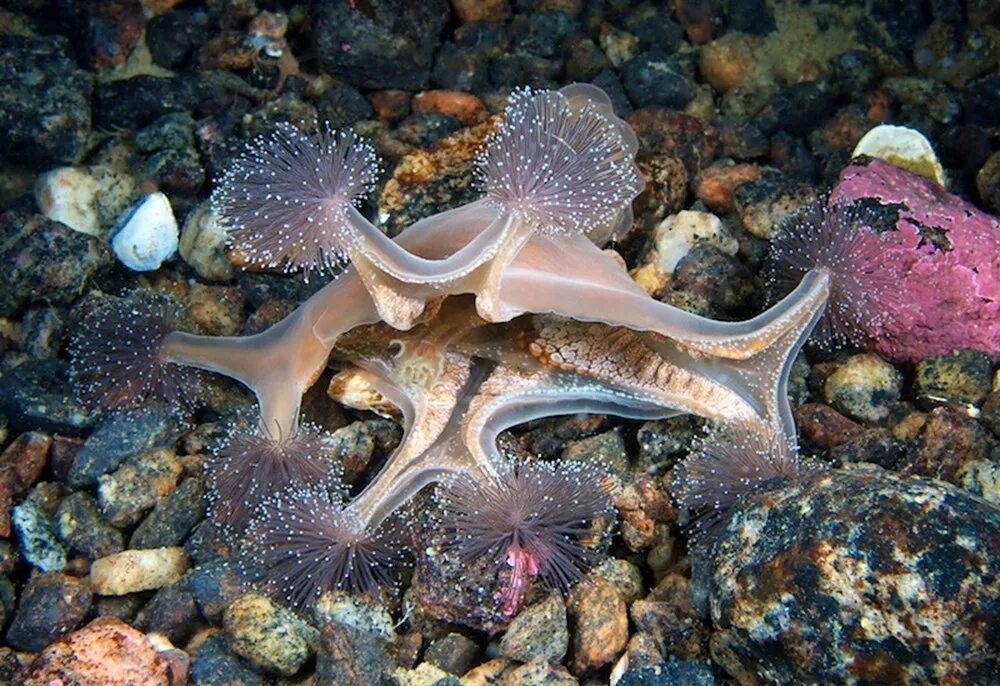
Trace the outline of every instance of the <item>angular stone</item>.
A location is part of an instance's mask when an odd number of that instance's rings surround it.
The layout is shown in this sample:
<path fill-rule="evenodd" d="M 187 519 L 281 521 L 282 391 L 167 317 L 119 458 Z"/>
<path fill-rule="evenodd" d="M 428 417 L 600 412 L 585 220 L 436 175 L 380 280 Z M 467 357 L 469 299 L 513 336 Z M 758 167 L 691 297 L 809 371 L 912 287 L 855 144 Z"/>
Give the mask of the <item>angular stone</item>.
<path fill-rule="evenodd" d="M 297 672 L 313 653 L 312 645 L 318 638 L 317 631 L 299 619 L 290 611 L 257 594 L 246 594 L 235 601 L 226 610 L 223 620 L 227 640 L 232 650 L 268 672 L 291 676 Z"/>
<path fill-rule="evenodd" d="M 38 575 L 32 578 L 21 592 L 18 607 L 6 635 L 8 644 L 21 650 L 38 652 L 55 640 L 65 635 L 80 625 L 91 606 L 93 594 L 89 586 L 78 579 L 61 574 L 54 573 Z"/>

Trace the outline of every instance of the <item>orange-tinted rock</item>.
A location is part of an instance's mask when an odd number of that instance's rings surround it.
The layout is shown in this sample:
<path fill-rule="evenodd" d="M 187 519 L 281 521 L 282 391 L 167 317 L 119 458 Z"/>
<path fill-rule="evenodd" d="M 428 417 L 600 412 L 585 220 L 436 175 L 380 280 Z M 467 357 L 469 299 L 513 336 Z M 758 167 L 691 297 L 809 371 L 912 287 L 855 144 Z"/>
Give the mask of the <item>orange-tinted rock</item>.
<path fill-rule="evenodd" d="M 406 91 L 395 89 L 376 91 L 369 97 L 377 119 L 388 124 L 393 124 L 405 118 L 410 112 L 411 95 Z"/>
<path fill-rule="evenodd" d="M 82 629 L 45 648 L 23 673 L 21 683 L 25 686 L 50 686 L 54 684 L 74 685 L 97 684 L 104 686 L 173 686 L 177 683 L 172 676 L 175 670 L 171 668 L 171 661 L 160 654 L 148 637 L 117 618 L 99 617 Z"/>
<path fill-rule="evenodd" d="M 452 9 L 462 24 L 479 21 L 496 22 L 502 21 L 508 17 L 510 9 L 508 0 L 452 0 Z"/>
<path fill-rule="evenodd" d="M 624 601 L 608 581 L 598 578 L 585 580 L 576 586 L 570 596 L 568 607 L 575 629 L 572 633 L 573 646 L 572 669 L 575 673 L 580 674 L 597 669 L 615 660 L 626 647 L 628 639 L 628 615 Z"/>
<path fill-rule="evenodd" d="M 10 536 L 10 510 L 15 498 L 23 494 L 40 476 L 46 464 L 47 456 L 53 440 L 48 435 L 38 432 L 27 432 L 17 437 L 0 455 L 0 536 Z"/>
<path fill-rule="evenodd" d="M 431 112 L 445 114 L 454 117 L 467 125 L 478 123 L 483 117 L 486 111 L 484 103 L 474 95 L 457 91 L 439 90 L 432 90 L 419 93 L 412 99 L 412 108 L 414 112 L 422 113 Z"/>
<path fill-rule="evenodd" d="M 704 170 L 696 180 L 695 189 L 696 195 L 714 211 L 724 213 L 732 212 L 735 208 L 733 198 L 733 193 L 736 188 L 744 183 L 757 180 L 761 177 L 761 171 L 757 166 L 749 163 L 738 164 L 716 163 Z"/>
<path fill-rule="evenodd" d="M 754 53 L 752 37 L 744 34 L 732 33 L 703 46 L 699 54 L 699 68 L 702 76 L 717 92 L 724 93 L 736 86 L 748 81 L 753 75 L 757 65 Z"/>
<path fill-rule="evenodd" d="M 795 409 L 796 422 L 802 436 L 808 444 L 823 449 L 829 449 L 841 444 L 845 441 L 858 435 L 862 432 L 862 426 L 841 414 L 828 405 L 820 403 L 807 403 Z"/>

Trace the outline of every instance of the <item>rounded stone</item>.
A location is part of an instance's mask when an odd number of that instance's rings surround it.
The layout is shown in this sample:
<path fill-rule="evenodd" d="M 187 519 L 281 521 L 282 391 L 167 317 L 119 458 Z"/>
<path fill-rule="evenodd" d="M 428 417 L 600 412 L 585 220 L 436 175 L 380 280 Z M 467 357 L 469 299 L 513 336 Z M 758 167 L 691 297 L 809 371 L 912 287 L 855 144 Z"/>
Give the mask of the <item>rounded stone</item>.
<path fill-rule="evenodd" d="M 875 354 L 863 353 L 850 357 L 829 376 L 824 385 L 824 394 L 826 402 L 843 414 L 858 421 L 876 423 L 888 418 L 892 403 L 898 400 L 902 389 L 902 376 L 893 366 Z"/>
<path fill-rule="evenodd" d="M 709 609 L 716 629 L 711 644 L 713 659 L 740 683 L 988 683 L 1000 670 L 1000 656 L 996 642 L 1000 625 L 1000 575 L 988 571 L 1000 569 L 1000 509 L 940 481 L 901 477 L 875 467 L 856 466 L 806 479 L 747 500 L 734 511 L 712 547 L 696 554 L 692 579 L 706 578 Z"/>
<path fill-rule="evenodd" d="M 287 676 L 294 675 L 312 655 L 313 649 L 310 643 L 318 640 L 317 632 L 299 619 L 291 612 L 275 604 L 266 597 L 255 594 L 246 594 L 237 599 L 227 608 L 223 619 L 227 640 L 233 652 L 244 657 L 265 670 Z"/>
<path fill-rule="evenodd" d="M 190 561 L 182 547 L 165 547 L 153 549 L 129 550 L 95 560 L 90 569 L 90 581 L 95 592 L 101 595 L 123 595 L 139 591 L 155 589 L 168 585 L 178 580 L 190 568 Z"/>

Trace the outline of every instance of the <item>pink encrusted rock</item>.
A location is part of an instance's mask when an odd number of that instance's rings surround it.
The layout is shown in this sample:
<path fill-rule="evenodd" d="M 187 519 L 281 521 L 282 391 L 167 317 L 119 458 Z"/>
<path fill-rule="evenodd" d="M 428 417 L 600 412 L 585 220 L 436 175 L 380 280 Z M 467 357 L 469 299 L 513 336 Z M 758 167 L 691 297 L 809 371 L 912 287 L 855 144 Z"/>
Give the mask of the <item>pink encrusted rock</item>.
<path fill-rule="evenodd" d="M 186 655 L 175 649 L 162 650 L 148 637 L 117 618 L 100 616 L 82 629 L 71 634 L 45 648 L 21 675 L 19 683 L 29 686 L 50 686 L 57 683 L 66 686 L 97 684 L 104 686 L 179 686 L 186 682 L 187 664 Z"/>
<path fill-rule="evenodd" d="M 866 235 L 876 244 L 882 268 L 892 270 L 900 298 L 888 304 L 887 317 L 868 326 L 866 348 L 892 359 L 912 361 L 962 348 L 980 350 L 1000 358 L 1000 221 L 947 191 L 933 181 L 875 158 L 859 157 L 843 170 L 838 183 L 831 193 L 830 205 L 864 207 L 875 220 Z"/>

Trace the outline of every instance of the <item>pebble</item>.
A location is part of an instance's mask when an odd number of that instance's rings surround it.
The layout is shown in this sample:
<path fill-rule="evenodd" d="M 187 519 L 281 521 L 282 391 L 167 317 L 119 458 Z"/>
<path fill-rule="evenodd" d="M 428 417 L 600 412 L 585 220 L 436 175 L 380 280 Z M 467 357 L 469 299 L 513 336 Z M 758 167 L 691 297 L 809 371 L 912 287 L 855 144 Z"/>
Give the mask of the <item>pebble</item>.
<path fill-rule="evenodd" d="M 68 494 L 61 502 L 55 516 L 55 526 L 58 537 L 72 552 L 92 560 L 111 555 L 122 551 L 124 547 L 123 535 L 120 531 L 104 522 L 98 510 L 97 503 L 91 495 L 83 490 Z"/>
<path fill-rule="evenodd" d="M 694 440 L 701 432 L 701 421 L 690 415 L 682 415 L 674 418 L 648 421 L 641 424 L 636 433 L 638 448 L 637 468 L 648 473 L 652 473 L 670 468 L 677 459 L 689 450 Z"/>
<path fill-rule="evenodd" d="M 522 662 L 529 662 L 535 657 L 560 663 L 568 650 L 569 638 L 565 605 L 560 595 L 551 592 L 544 600 L 524 608 L 514 617 L 500 643 L 500 651 L 503 656 Z"/>
<path fill-rule="evenodd" d="M 624 440 L 619 430 L 612 430 L 594 436 L 567 442 L 560 459 L 567 461 L 588 462 L 596 468 L 603 469 L 613 474 L 626 474 L 629 470 L 627 452 Z"/>
<path fill-rule="evenodd" d="M 80 630 L 51 645 L 39 654 L 26 668 L 19 683 L 29 686 L 54 686 L 58 684 L 99 684 L 103 686 L 183 686 L 186 680 L 186 660 L 177 661 L 179 651 L 161 650 L 151 639 L 117 618 L 99 617 Z"/>
<path fill-rule="evenodd" d="M 174 645 L 184 645 L 200 625 L 200 612 L 193 596 L 183 580 L 160 588 L 143 608 L 136 619 L 136 625 L 147 632 L 154 632 L 165 635 Z"/>
<path fill-rule="evenodd" d="M 7 238 L 0 247 L 0 266 L 5 276 L 5 286 L 0 293 L 0 315 L 9 316 L 18 312 L 24 305 L 45 302 L 54 305 L 69 304 L 84 292 L 95 275 L 112 264 L 111 255 L 101 241 L 93 237 L 73 230 L 40 214 L 29 215 L 12 210 L 0 215 L 0 229 Z"/>
<path fill-rule="evenodd" d="M 662 594 L 664 590 L 658 589 L 650 594 L 650 598 L 638 600 L 630 607 L 630 615 L 636 630 L 651 637 L 659 654 L 669 661 L 697 660 L 707 658 L 710 634 L 701 619 L 696 616 L 686 596 L 687 584 L 682 582 L 676 584 L 681 593 L 673 593 L 669 599 L 659 599 L 657 593 Z M 668 575 L 664 578 L 669 585 L 680 577 Z"/>
<path fill-rule="evenodd" d="M 744 34 L 734 32 L 725 35 L 704 45 L 699 52 L 699 70 L 702 77 L 719 93 L 724 93 L 758 76 L 760 67 L 756 53 L 759 47 L 760 39 Z"/>
<path fill-rule="evenodd" d="M 183 468 L 176 455 L 170 450 L 161 448 L 144 452 L 130 459 L 113 473 L 101 476 L 98 481 L 98 498 L 102 513 L 110 524 L 121 527 L 130 526 L 139 522 L 146 512 L 174 490 Z"/>
<path fill-rule="evenodd" d="M 876 467 L 859 465 L 794 482 L 781 491 L 754 496 L 739 503 L 711 549 L 697 549 L 692 564 L 692 582 L 704 587 L 691 595 L 697 598 L 707 591 L 713 626 L 712 657 L 718 666 L 737 682 L 757 682 L 764 664 L 769 680 L 778 683 L 829 683 L 855 681 L 914 683 L 942 682 L 977 683 L 1000 671 L 1000 656 L 989 647 L 994 639 L 991 629 L 999 620 L 996 599 L 1000 590 L 1000 576 L 982 573 L 1000 565 L 1000 510 L 955 487 L 934 480 L 901 477 Z"/>
<path fill-rule="evenodd" d="M 824 387 L 824 398 L 827 403 L 846 416 L 860 422 L 871 423 L 878 423 L 888 419 L 892 404 L 899 399 L 903 382 L 901 374 L 890 364 L 877 355 L 866 353 L 851 356 L 827 378 Z"/>
<path fill-rule="evenodd" d="M 388 643 L 396 642 L 395 622 L 389 612 L 382 604 L 370 602 L 342 591 L 329 591 L 322 594 L 317 601 L 313 611 L 318 627 L 331 623 L 352 627 L 375 636 Z"/>
<path fill-rule="evenodd" d="M 397 686 L 464 686 L 466 681 L 458 679 L 455 675 L 450 673 L 430 662 L 423 662 L 413 669 L 396 668 L 392 675 L 392 682 Z"/>
<path fill-rule="evenodd" d="M 205 201 L 193 208 L 186 217 L 180 235 L 178 247 L 180 257 L 204 279 L 211 281 L 223 281 L 231 279 L 236 273 L 235 267 L 226 257 L 227 231 L 220 225 L 218 216 L 212 208 L 210 202 Z"/>
<path fill-rule="evenodd" d="M 133 271 L 153 271 L 157 269 L 177 251 L 179 240 L 179 231 L 169 200 L 162 192 L 154 192 L 142 198 L 110 233 L 111 247 L 120 262 Z"/>
<path fill-rule="evenodd" d="M 4 158 L 21 162 L 38 169 L 58 164 L 74 164 L 88 151 L 92 123 L 90 105 L 93 80 L 90 74 L 78 68 L 74 51 L 67 39 L 58 35 L 26 36 L 0 34 L 0 129 L 4 134 L 0 139 L 0 153 Z"/>
<path fill-rule="evenodd" d="M 686 72 L 678 57 L 658 50 L 642 52 L 622 66 L 621 73 L 623 84 L 633 105 L 637 107 L 656 105 L 671 109 L 683 109 L 694 97 L 695 93 L 693 81 Z"/>
<path fill-rule="evenodd" d="M 616 683 L 616 686 L 717 686 L 720 682 L 716 679 L 710 663 L 706 661 L 688 661 L 644 666 L 627 670 Z"/>
<path fill-rule="evenodd" d="M 232 603 L 224 612 L 223 623 L 228 643 L 233 652 L 242 656 L 266 671 L 288 676 L 294 675 L 313 654 L 313 646 L 318 639 L 317 631 L 298 618 L 290 611 L 257 594 L 246 594 Z"/>
<path fill-rule="evenodd" d="M 599 668 L 614 661 L 625 648 L 628 640 L 628 616 L 625 603 L 610 582 L 598 577 L 591 582 L 577 585 L 570 594 L 568 608 L 573 628 L 571 635 L 572 641 L 572 671 L 578 675 Z"/>
<path fill-rule="evenodd" d="M 976 174 L 975 183 L 979 198 L 985 208 L 995 214 L 1000 212 L 1000 151 L 996 151 L 989 156 Z"/>
<path fill-rule="evenodd" d="M 345 3 L 324 3 L 316 7 L 312 25 L 312 48 L 319 61 L 319 69 L 360 88 L 369 89 L 397 88 L 411 90 L 425 88 L 428 84 L 434 49 L 448 19 L 449 5 L 448 0 L 434 0 L 418 4 L 395 0 L 387 0 L 371 5 L 371 13 L 358 12 Z"/>
<path fill-rule="evenodd" d="M 722 162 L 717 162 L 704 169 L 695 182 L 695 195 L 714 211 L 722 213 L 728 213 L 735 210 L 735 204 L 733 195 L 736 188 L 745 183 L 761 179 L 762 172 L 757 165 L 746 163 L 739 164 Z"/>
<path fill-rule="evenodd" d="M 176 421 L 165 405 L 158 403 L 150 403 L 137 410 L 126 413 L 114 413 L 106 417 L 88 437 L 74 459 L 66 477 L 66 483 L 71 489 L 96 484 L 99 477 L 112 472 L 130 457 L 157 447 L 165 446 L 173 442 L 177 429 Z"/>
<path fill-rule="evenodd" d="M 959 483 L 958 474 L 965 465 L 990 458 L 991 451 L 995 443 L 983 425 L 954 406 L 946 405 L 936 408 L 928 413 L 917 442 L 917 449 L 908 462 L 900 467 L 903 472 L 942 479 L 955 484 Z"/>
<path fill-rule="evenodd" d="M 413 112 L 420 113 L 437 113 L 451 116 L 468 126 L 476 124 L 487 116 L 484 102 L 474 95 L 457 91 L 439 90 L 431 90 L 422 92 L 413 97 L 411 104 Z"/>
<path fill-rule="evenodd" d="M 459 633 L 450 633 L 445 636 L 431 642 L 425 651 L 424 658 L 427 662 L 448 674 L 461 676 L 467 672 L 476 664 L 479 659 L 481 651 L 477 643 Z"/>
<path fill-rule="evenodd" d="M 348 625 L 328 624 L 323 627 L 316 659 L 316 672 L 315 676 L 317 684 L 373 684 L 382 683 L 395 668 L 395 664 L 386 651 L 384 642 L 375 635 Z"/>
<path fill-rule="evenodd" d="M 175 582 L 183 576 L 190 566 L 190 560 L 181 547 L 165 547 L 155 549 L 129 550 L 95 560 L 90 569 L 90 580 L 95 592 L 102 595 L 123 595 L 140 591 L 157 589 Z"/>
<path fill-rule="evenodd" d="M 6 635 L 7 643 L 20 650 L 37 653 L 55 640 L 69 633 L 80 625 L 91 607 L 93 594 L 89 586 L 76 578 L 56 573 L 34 575 L 20 592 L 17 609 Z"/>
<path fill-rule="evenodd" d="M 180 545 L 197 524 L 204 517 L 207 505 L 205 497 L 206 490 L 203 480 L 199 478 L 187 478 L 175 489 L 155 505 L 153 509 L 134 531 L 129 541 L 130 548 L 156 548 Z"/>
<path fill-rule="evenodd" d="M 744 228 L 753 235 L 764 240 L 770 239 L 774 227 L 778 226 L 790 216 L 809 203 L 815 200 L 815 192 L 810 187 L 783 176 L 764 176 L 756 181 L 749 181 L 738 186 L 733 191 L 733 199 L 736 212 Z"/>
<path fill-rule="evenodd" d="M 34 189 L 36 203 L 44 215 L 51 220 L 59 222 L 78 232 L 97 237 L 102 237 L 96 203 L 100 188 L 97 181 L 85 168 L 75 167 L 61 167 L 45 173 L 38 177 Z"/>
<path fill-rule="evenodd" d="M 726 255 L 735 256 L 739 247 L 738 241 L 731 235 L 717 216 L 706 212 L 686 210 L 666 218 L 655 227 L 653 233 L 653 248 L 648 260 L 662 271 L 668 273 L 673 273 L 682 259 L 689 254 L 694 247 L 701 244 L 714 246 Z"/>
<path fill-rule="evenodd" d="M 95 125 L 109 129 L 137 130 L 168 113 L 196 109 L 209 114 L 213 107 L 221 107 L 220 103 L 214 103 L 212 98 L 217 98 L 210 83 L 187 73 L 183 76 L 165 76 L 143 75 L 100 83 L 97 87 L 93 113 Z"/>
<path fill-rule="evenodd" d="M 0 411 L 4 412 L 11 428 L 16 431 L 42 430 L 52 434 L 78 434 L 93 426 L 97 418 L 95 414 L 79 402 L 70 391 L 70 384 L 67 378 L 67 364 L 57 360 L 28 360 L 0 376 Z"/>
<path fill-rule="evenodd" d="M 212 286 L 196 283 L 190 289 L 185 300 L 186 307 L 194 321 L 206 335 L 219 336 L 236 336 L 243 328 L 246 317 L 246 298 L 240 289 L 234 286 Z"/>
<path fill-rule="evenodd" d="M 232 652 L 223 632 L 219 631 L 207 637 L 197 648 L 192 658 L 190 673 L 193 686 L 263 686 L 266 678 L 248 661 Z"/>
<path fill-rule="evenodd" d="M 992 381 L 992 365 L 990 356 L 980 351 L 970 350 L 960 350 L 948 355 L 925 358 L 919 361 L 916 366 L 914 384 L 917 397 L 933 403 L 948 402 L 966 405 L 980 405 L 990 392 Z"/>
<path fill-rule="evenodd" d="M 50 519 L 40 507 L 30 500 L 26 500 L 13 508 L 11 520 L 20 545 L 21 553 L 30 564 L 44 572 L 63 570 L 66 564 L 66 552 L 56 536 Z"/>
<path fill-rule="evenodd" d="M 547 686 L 576 686 L 579 682 L 562 665 L 554 665 L 542 659 L 536 659 L 526 664 L 515 667 L 506 674 L 503 683 L 510 686 L 534 686 L 538 684 L 543 684 Z"/>
<path fill-rule="evenodd" d="M 830 406 L 822 403 L 806 403 L 795 408 L 794 413 L 797 427 L 802 438 L 810 445 L 823 450 L 828 450 L 840 445 L 861 433 L 863 429 L 858 423 L 846 417 Z"/>
<path fill-rule="evenodd" d="M 220 623 L 224 612 L 232 602 L 245 592 L 246 584 L 239 566 L 230 564 L 227 558 L 199 561 L 185 579 L 187 587 L 191 592 L 202 614 L 212 623 Z M 188 541 L 188 548 L 198 533 L 210 522 L 206 521 Z"/>
<path fill-rule="evenodd" d="M 945 173 L 930 143 L 922 133 L 910 127 L 882 124 L 869 129 L 855 146 L 851 154 L 851 159 L 864 155 L 881 159 L 894 165 L 931 179 L 943 186 L 946 184 Z"/>
<path fill-rule="evenodd" d="M 621 532 L 623 541 L 628 549 L 637 552 L 651 549 L 669 533 L 669 526 L 677 521 L 677 512 L 670 499 L 668 490 L 663 487 L 659 478 L 645 474 L 638 474 L 632 482 L 626 484 L 614 495 L 613 504 L 618 509 L 621 519 Z"/>
<path fill-rule="evenodd" d="M 14 500 L 25 493 L 40 477 L 47 463 L 47 456 L 52 443 L 52 438 L 43 432 L 30 431 L 20 435 L 4 449 L 0 457 L 0 536 L 9 537 L 11 532 L 10 523 L 11 510 Z"/>

